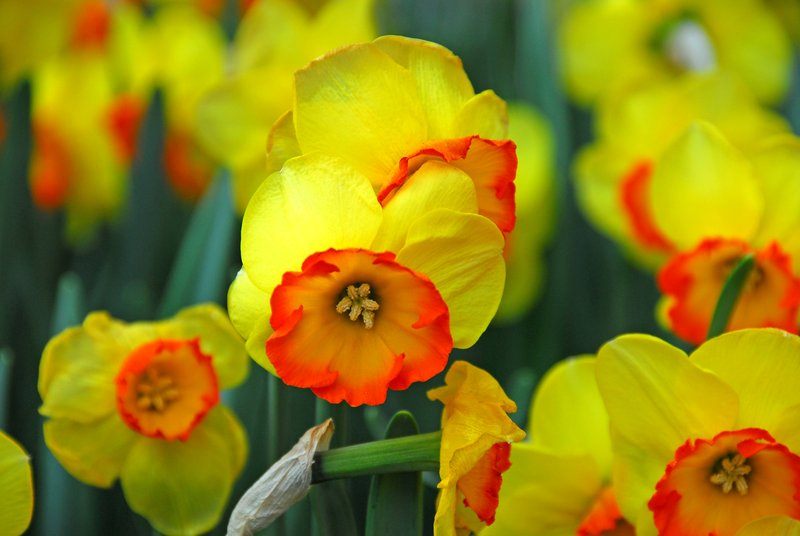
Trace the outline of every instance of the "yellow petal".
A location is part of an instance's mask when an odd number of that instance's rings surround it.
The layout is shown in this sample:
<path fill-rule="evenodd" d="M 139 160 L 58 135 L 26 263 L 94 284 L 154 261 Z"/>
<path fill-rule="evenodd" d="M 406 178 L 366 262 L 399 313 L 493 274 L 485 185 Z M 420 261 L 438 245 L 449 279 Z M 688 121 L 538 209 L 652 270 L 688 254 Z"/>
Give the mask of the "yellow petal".
<path fill-rule="evenodd" d="M 736 536 L 762 536 L 766 535 L 775 536 L 800 536 L 800 521 L 786 516 L 773 516 L 759 519 L 748 524 L 737 532 Z"/>
<path fill-rule="evenodd" d="M 303 152 L 319 151 L 342 157 L 378 186 L 389 179 L 400 158 L 418 148 L 427 138 L 426 116 L 412 72 L 404 68 L 372 43 L 344 48 L 322 57 L 295 74 L 296 99 L 294 109 L 297 138 Z"/>
<path fill-rule="evenodd" d="M 370 41 L 376 36 L 375 21 L 375 0 L 327 0 L 311 22 L 305 44 L 306 60 L 310 60 L 336 48 L 346 45 Z"/>
<path fill-rule="evenodd" d="M 467 213 L 478 213 L 477 200 L 474 184 L 470 176 L 456 167 L 440 161 L 429 161 L 422 165 L 385 205 L 383 212 L 383 220 L 371 247 L 375 251 L 399 251 L 405 243 L 408 231 L 417 219 L 435 209 L 445 209 Z"/>
<path fill-rule="evenodd" d="M 242 215 L 244 212 L 248 203 L 252 196 L 265 179 L 272 174 L 265 172 L 263 158 L 258 158 L 257 160 L 241 168 L 232 170 L 233 190 L 234 203 L 237 214 Z"/>
<path fill-rule="evenodd" d="M 168 534 L 187 535 L 209 531 L 219 522 L 231 491 L 236 467 L 241 461 L 241 444 L 235 444 L 242 440 L 242 435 L 227 436 L 222 433 L 223 428 L 215 425 L 215 420 L 226 417 L 220 415 L 222 408 L 218 407 L 208 414 L 204 422 L 194 430 L 187 442 L 144 439 L 137 442 L 131 451 L 122 469 L 121 478 L 123 492 L 131 509 L 143 516 L 160 532 Z"/>
<path fill-rule="evenodd" d="M 703 123 L 695 123 L 665 152 L 653 176 L 650 192 L 650 197 L 655 221 L 666 237 L 680 248 L 691 248 L 705 237 L 720 236 L 749 240 L 755 234 L 763 209 L 763 199 L 750 165 L 738 151 L 731 146 L 713 126 Z"/>
<path fill-rule="evenodd" d="M 511 467 L 503 476 L 503 485 L 500 491 L 500 500 L 494 524 L 481 531 L 481 536 L 525 536 L 533 534 L 544 536 L 574 536 L 579 526 L 604 486 L 604 481 L 591 455 L 572 455 L 544 450 L 528 443 L 518 443 L 511 446 Z"/>
<path fill-rule="evenodd" d="M 272 335 L 273 331 L 269 322 L 269 316 L 265 315 L 256 325 L 246 340 L 246 347 L 249 354 L 259 365 L 272 374 L 277 375 L 274 367 L 266 354 L 266 341 Z"/>
<path fill-rule="evenodd" d="M 281 171 L 270 176 L 257 190 L 248 206 L 243 219 L 241 252 L 245 270 L 255 285 L 269 293 L 285 272 L 300 269 L 303 262 L 310 254 L 332 248 L 369 247 L 381 222 L 381 208 L 367 179 L 339 160 L 319 154 L 312 154 L 292 159 L 285 164 Z"/>
<path fill-rule="evenodd" d="M 535 394 L 530 415 L 528 430 L 536 446 L 561 454 L 582 455 L 587 454 L 594 458 L 596 467 L 601 477 L 607 480 L 610 476 L 611 464 L 611 444 L 608 429 L 608 417 L 599 392 L 595 376 L 595 360 L 593 356 L 584 356 L 563 361 L 550 370 L 542 380 Z"/>
<path fill-rule="evenodd" d="M 760 245 L 766 245 L 772 241 L 777 241 L 783 249 L 791 254 L 796 266 L 800 256 L 800 140 L 792 136 L 772 138 L 760 151 L 753 155 L 752 160 L 757 177 L 760 181 L 765 200 L 765 209 L 755 242 Z"/>
<path fill-rule="evenodd" d="M 474 94 L 472 86 L 464 71 L 461 60 L 450 51 L 438 44 L 411 38 L 396 36 L 383 36 L 374 41 L 375 46 L 390 56 L 399 64 L 409 70 L 417 86 L 428 124 L 428 139 L 442 139 L 459 137 L 454 130 L 453 118 L 457 116 L 465 104 Z M 502 114 L 499 119 L 505 119 Z"/>
<path fill-rule="evenodd" d="M 615 458 L 614 475 L 615 489 L 622 514 L 629 520 L 638 520 L 667 464 L 673 458 L 677 448 L 690 438 L 711 438 L 721 431 L 733 429 L 739 409 L 739 402 L 735 392 L 713 373 L 705 371 L 692 363 L 682 351 L 657 338 L 645 335 L 625 335 L 605 344 L 599 351 L 596 365 L 598 386 L 606 406 L 612 428 L 612 442 Z"/>
<path fill-rule="evenodd" d="M 2 492 L 0 496 L 0 525 L 4 534 L 13 535 L 23 534 L 29 526 L 32 517 L 34 500 L 32 476 L 29 457 L 22 447 L 0 430 L 0 488 Z"/>
<path fill-rule="evenodd" d="M 294 125 L 292 111 L 287 111 L 272 125 L 267 142 L 267 173 L 272 173 L 280 170 L 286 160 L 300 155 L 301 151 L 297 141 Z"/>
<path fill-rule="evenodd" d="M 107 313 L 91 313 L 81 327 L 69 328 L 52 339 L 45 348 L 40 365 L 39 382 L 39 392 L 43 402 L 39 413 L 49 417 L 60 417 L 87 423 L 116 411 L 115 392 L 115 378 L 122 360 L 139 344 L 157 338 L 155 330 L 145 325 L 128 326 L 111 318 Z"/>
<path fill-rule="evenodd" d="M 271 63 L 281 63 L 287 66 L 297 66 L 302 62 L 303 50 L 302 38 L 309 19 L 298 3 L 290 0 L 262 0 L 253 4 L 241 21 L 236 34 L 233 47 L 234 63 L 239 70 L 245 71 Z"/>
<path fill-rule="evenodd" d="M 710 370 L 737 392 L 740 400 L 739 418 L 737 428 L 757 427 L 772 431 L 787 409 L 800 404 L 800 362 L 797 358 L 800 353 L 800 338 L 778 329 L 751 329 L 731 332 L 707 341 L 691 354 L 691 359 L 697 366 Z M 780 443 L 786 438 L 776 438 Z"/>
<path fill-rule="evenodd" d="M 226 313 L 218 306 L 214 304 L 203 304 L 183 309 L 172 319 L 158 326 L 161 337 L 177 339 L 189 339 L 200 338 L 201 350 L 212 357 L 212 363 L 222 389 L 232 388 L 244 381 L 248 373 L 249 363 L 243 342 L 232 325 Z"/>
<path fill-rule="evenodd" d="M 491 90 L 486 90 L 468 99 L 463 105 L 455 117 L 451 136 L 455 138 L 477 135 L 484 138 L 497 140 L 510 138 L 516 142 L 516 137 L 508 135 L 509 122 L 506 102 L 498 96 Z"/>
<path fill-rule="evenodd" d="M 504 238 L 494 223 L 484 217 L 474 214 L 457 213 L 450 210 L 441 209 L 433 211 L 418 219 L 409 229 L 406 244 L 398 255 L 398 262 L 422 273 L 431 279 L 447 305 L 450 313 L 450 328 L 455 347 L 466 348 L 474 344 L 486 328 L 497 310 L 502 295 L 505 276 L 505 265 L 503 257 Z"/>
<path fill-rule="evenodd" d="M 127 456 L 136 441 L 142 437 L 125 425 L 116 412 L 100 420 L 86 425 L 65 419 L 50 419 L 44 425 L 44 436 L 46 445 L 65 469 L 78 480 L 91 485 L 106 488 L 111 487 L 118 477 Z"/>

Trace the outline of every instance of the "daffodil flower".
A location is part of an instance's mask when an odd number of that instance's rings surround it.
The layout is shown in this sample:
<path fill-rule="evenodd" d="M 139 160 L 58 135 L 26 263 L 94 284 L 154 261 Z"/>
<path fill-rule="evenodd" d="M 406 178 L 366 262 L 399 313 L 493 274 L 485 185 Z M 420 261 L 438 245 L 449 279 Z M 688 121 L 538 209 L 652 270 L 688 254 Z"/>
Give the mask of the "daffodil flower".
<path fill-rule="evenodd" d="M 265 174 L 264 149 L 272 124 L 293 105 L 293 73 L 313 59 L 335 48 L 372 39 L 377 35 L 374 26 L 374 0 L 338 0 L 303 2 L 291 0 L 262 0 L 257 2 L 242 2 L 247 8 L 232 43 L 228 77 L 219 81 L 204 94 L 197 109 L 197 135 L 202 146 L 215 160 L 232 170 L 235 201 L 239 211 L 243 212 L 248 201 L 264 178 L 281 166 L 270 167 Z"/>
<path fill-rule="evenodd" d="M 578 199 L 583 212 L 598 229 L 619 243 L 634 260 L 652 269 L 658 267 L 673 250 L 673 246 L 653 221 L 648 197 L 653 175 L 665 160 L 665 151 L 696 121 L 706 121 L 717 127 L 732 144 L 746 154 L 752 154 L 768 136 L 788 132 L 788 125 L 782 118 L 758 105 L 747 90 L 729 76 L 717 75 L 686 75 L 675 80 L 622 92 L 602 99 L 598 108 L 596 123 L 597 140 L 580 151 L 574 166 Z"/>
<path fill-rule="evenodd" d="M 563 361 L 549 371 L 538 388 L 532 405 L 528 428 L 532 441 L 511 445 L 511 468 L 505 473 L 496 523 L 480 534 L 485 535 L 521 536 L 531 534 L 546 536 L 588 536 L 633 535 L 633 527 L 622 516 L 617 505 L 611 481 L 612 461 L 611 440 L 608 430 L 608 417 L 596 383 L 594 356 L 584 356 Z"/>
<path fill-rule="evenodd" d="M 444 404 L 441 423 L 440 479 L 434 527 L 434 536 L 450 536 L 475 533 L 494 522 L 504 474 L 512 464 L 509 460 L 510 443 L 522 440 L 526 435 L 506 414 L 516 412 L 516 404 L 508 398 L 496 380 L 485 371 L 462 361 L 456 361 L 445 375 L 445 386 L 430 390 L 427 396 L 432 400 L 438 400 Z"/>
<path fill-rule="evenodd" d="M 749 327 L 779 327 L 791 332 L 797 332 L 797 314 L 800 307 L 800 279 L 796 263 L 800 252 L 800 234 L 797 220 L 800 208 L 800 141 L 791 136 L 779 137 L 766 141 L 749 159 L 727 142 L 717 129 L 702 123 L 691 126 L 664 154 L 663 161 L 653 174 L 644 206 L 648 206 L 654 226 L 676 251 L 658 273 L 658 284 L 666 299 L 661 306 L 670 329 L 688 342 L 699 343 L 705 338 L 718 297 L 730 271 L 745 254 L 754 253 L 756 262 L 731 318 L 730 329 Z"/>
<path fill-rule="evenodd" d="M 316 395 L 335 404 L 344 400 L 352 405 L 384 403 L 388 389 L 406 389 L 411 383 L 427 380 L 444 369 L 453 346 L 465 348 L 475 343 L 490 321 L 501 299 L 504 277 L 503 236 L 490 220 L 475 213 L 478 205 L 472 181 L 463 171 L 439 161 L 427 162 L 385 206 L 381 206 L 368 178 L 340 159 L 317 153 L 288 160 L 281 170 L 266 180 L 254 195 L 243 217 L 241 251 L 244 266 L 229 290 L 228 302 L 231 318 L 255 360 L 290 385 L 312 389 Z"/>
<path fill-rule="evenodd" d="M 271 143 L 282 148 L 293 147 L 300 154 L 319 152 L 339 157 L 368 178 L 382 204 L 387 204 L 426 161 L 437 160 L 465 172 L 473 181 L 480 213 L 493 221 L 503 233 L 510 233 L 515 223 L 515 177 L 517 165 L 515 144 L 507 138 L 507 112 L 505 102 L 489 89 L 476 95 L 458 57 L 438 44 L 397 36 L 386 36 L 369 43 L 342 48 L 314 61 L 295 75 L 295 101 L 291 113 L 282 117 L 273 128 Z M 292 156 L 282 151 L 280 157 Z M 269 161 L 275 160 L 271 150 Z"/>
<path fill-rule="evenodd" d="M 623 87 L 663 80 L 681 73 L 722 71 L 736 76 L 746 83 L 762 101 L 774 103 L 780 100 L 787 90 L 791 71 L 791 47 L 789 39 L 778 18 L 763 3 L 746 0 L 598 0 L 573 4 L 567 13 L 560 31 L 560 45 L 564 77 L 569 92 L 579 103 L 590 104 L 605 93 Z"/>
<path fill-rule="evenodd" d="M 31 522 L 34 501 L 33 482 L 29 457 L 22 447 L 6 434 L 0 430 L 0 525 L 3 533 L 12 536 L 18 536 L 24 533 Z"/>
<path fill-rule="evenodd" d="M 776 515 L 800 520 L 800 428 L 797 421 L 800 398 L 800 338 L 776 329 L 750 329 L 725 334 L 703 344 L 688 357 L 680 350 L 656 338 L 644 335 L 624 335 L 602 346 L 597 359 L 597 382 L 609 415 L 614 456 L 614 486 L 621 513 L 636 524 L 637 535 L 686 536 L 753 534 L 779 534 L 775 532 L 738 531 L 755 522 L 775 527 L 792 523 L 787 520 L 759 521 Z"/>
<path fill-rule="evenodd" d="M 516 208 L 517 224 L 513 233 L 507 236 L 505 251 L 507 274 L 503 297 L 495 320 L 501 322 L 513 322 L 527 313 L 539 296 L 545 276 L 544 249 L 551 235 L 555 217 L 554 145 L 550 128 L 545 119 L 530 106 L 520 103 L 512 103 L 508 105 L 509 123 L 509 137 L 516 143 L 519 163 L 515 181 L 516 187 Z"/>
<path fill-rule="evenodd" d="M 248 360 L 242 343 L 222 310 L 213 305 L 200 305 L 186 309 L 170 320 L 125 324 L 104 313 L 91 313 L 80 327 L 67 329 L 52 339 L 45 348 L 40 367 L 39 390 L 43 403 L 39 411 L 45 417 L 44 434 L 47 446 L 70 474 L 89 485 L 108 488 L 119 478 L 128 504 L 161 532 L 171 534 L 194 534 L 210 530 L 219 520 L 235 480 L 246 461 L 247 444 L 243 428 L 231 411 L 220 404 L 220 391 L 241 383 L 248 373 Z"/>

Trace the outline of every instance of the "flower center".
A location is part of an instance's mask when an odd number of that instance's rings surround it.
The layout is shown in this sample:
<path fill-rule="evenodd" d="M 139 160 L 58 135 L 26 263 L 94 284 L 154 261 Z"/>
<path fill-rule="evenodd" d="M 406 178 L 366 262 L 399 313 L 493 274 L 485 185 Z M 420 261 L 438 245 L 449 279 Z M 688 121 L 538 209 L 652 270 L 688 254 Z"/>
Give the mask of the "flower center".
<path fill-rule="evenodd" d="M 348 285 L 343 292 L 343 296 L 337 304 L 335 308 L 337 313 L 344 315 L 346 312 L 351 321 L 357 321 L 360 316 L 366 329 L 371 329 L 374 325 L 375 315 L 380 306 L 378 302 L 370 298 L 371 292 L 371 288 L 369 284 L 365 283 Z"/>
<path fill-rule="evenodd" d="M 748 494 L 748 484 L 747 477 L 753 469 L 746 463 L 746 459 L 739 452 L 721 459 L 719 463 L 718 471 L 712 474 L 710 478 L 711 482 L 721 487 L 723 492 L 728 494 L 735 488 L 739 494 L 744 495 Z"/>
<path fill-rule="evenodd" d="M 137 407 L 142 410 L 149 411 L 163 412 L 168 405 L 179 398 L 180 393 L 173 379 L 170 375 L 158 371 L 155 367 L 151 366 L 146 369 L 144 374 L 140 377 L 135 389 L 137 394 Z"/>
<path fill-rule="evenodd" d="M 168 440 L 186 440 L 194 429 L 219 400 L 218 382 L 211 357 L 203 353 L 197 340 L 163 340 L 159 339 L 139 346 L 124 360 L 116 378 L 117 406 L 121 418 L 131 429 L 145 436 Z"/>

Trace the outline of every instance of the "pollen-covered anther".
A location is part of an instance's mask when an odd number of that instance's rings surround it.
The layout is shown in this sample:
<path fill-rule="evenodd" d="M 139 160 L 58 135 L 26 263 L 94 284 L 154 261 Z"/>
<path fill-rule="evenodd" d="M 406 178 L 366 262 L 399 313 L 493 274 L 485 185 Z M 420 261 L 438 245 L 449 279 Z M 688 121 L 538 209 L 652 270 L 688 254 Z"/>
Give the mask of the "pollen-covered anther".
<path fill-rule="evenodd" d="M 752 472 L 752 467 L 746 464 L 746 459 L 739 453 L 732 456 L 727 456 L 721 460 L 718 471 L 711 475 L 710 480 L 713 484 L 721 486 L 722 490 L 725 494 L 729 493 L 735 488 L 739 494 L 744 495 L 748 494 L 748 488 L 747 476 Z"/>
<path fill-rule="evenodd" d="M 155 367 L 149 367 L 139 380 L 136 386 L 137 400 L 137 406 L 140 410 L 161 412 L 173 402 L 179 398 L 180 394 L 173 379 L 169 375 L 161 374 Z"/>
<path fill-rule="evenodd" d="M 380 304 L 376 301 L 370 298 L 371 289 L 369 284 L 363 283 L 358 286 L 352 284 L 347 286 L 344 297 L 337 303 L 336 308 L 337 313 L 344 314 L 349 312 L 348 316 L 351 321 L 356 321 L 360 316 L 366 328 L 371 329 L 374 325 L 375 313 L 380 308 Z"/>

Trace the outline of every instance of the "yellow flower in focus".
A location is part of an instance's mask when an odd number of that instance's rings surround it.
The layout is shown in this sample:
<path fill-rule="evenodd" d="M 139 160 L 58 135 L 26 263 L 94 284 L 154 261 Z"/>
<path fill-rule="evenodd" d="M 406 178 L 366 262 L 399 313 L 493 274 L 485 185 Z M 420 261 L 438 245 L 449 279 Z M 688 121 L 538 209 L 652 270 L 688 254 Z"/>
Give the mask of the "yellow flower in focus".
<path fill-rule="evenodd" d="M 6 434 L 0 430 L 0 491 L 0 525 L 3 534 L 14 536 L 22 535 L 27 529 L 32 519 L 34 497 L 32 476 L 29 457 L 22 447 Z"/>
<path fill-rule="evenodd" d="M 39 389 L 43 402 L 39 412 L 46 417 L 44 435 L 47 446 L 69 473 L 86 484 L 108 488 L 119 478 L 127 502 L 134 511 L 142 515 L 160 532 L 170 534 L 195 534 L 210 530 L 220 519 L 232 487 L 246 460 L 247 443 L 243 428 L 231 411 L 219 403 L 221 390 L 240 384 L 247 375 L 249 362 L 242 344 L 223 311 L 215 305 L 199 305 L 184 310 L 170 320 L 125 324 L 104 313 L 91 313 L 80 327 L 67 329 L 52 339 L 45 348 L 40 366 Z"/>
<path fill-rule="evenodd" d="M 797 409 L 800 402 L 800 338 L 775 329 L 757 329 L 728 333 L 704 343 L 688 357 L 684 352 L 656 338 L 644 335 L 624 335 L 604 345 L 597 356 L 597 383 L 609 414 L 614 458 L 614 486 L 621 511 L 627 519 L 635 520 L 638 535 L 685 536 L 733 536 L 749 524 L 774 515 L 800 519 L 800 429 Z M 763 522 L 778 527 L 785 521 Z"/>
<path fill-rule="evenodd" d="M 788 124 L 779 116 L 760 107 L 743 87 L 726 75 L 687 75 L 678 79 L 642 89 L 622 92 L 601 100 L 596 121 L 597 140 L 579 153 L 574 169 L 578 199 L 583 212 L 598 229 L 616 241 L 642 264 L 657 268 L 671 251 L 671 246 L 653 222 L 646 204 L 647 190 L 652 179 L 664 160 L 664 152 L 695 121 L 706 121 L 715 125 L 734 146 L 748 154 L 757 148 L 765 137 L 788 131 Z"/>
<path fill-rule="evenodd" d="M 511 468 L 504 476 L 496 522 L 493 526 L 483 531 L 482 535 L 522 536 L 530 534 L 545 536 L 569 536 L 633 535 L 633 527 L 621 516 L 611 484 L 612 457 L 607 414 L 595 380 L 595 360 L 593 356 L 584 356 L 560 362 L 548 372 L 537 389 L 532 405 L 528 429 L 532 441 L 511 445 Z"/>
<path fill-rule="evenodd" d="M 126 188 L 128 168 L 134 155 L 139 124 L 145 110 L 147 97 L 143 74 L 132 60 L 140 43 L 142 16 L 134 7 L 122 4 L 112 9 L 103 2 L 89 1 L 82 3 L 76 17 L 70 50 L 38 67 L 32 77 L 32 119 L 34 140 L 29 179 L 33 201 L 42 210 L 64 209 L 67 217 L 67 236 L 73 243 L 87 240 L 99 222 L 114 218 L 122 202 Z"/>
<path fill-rule="evenodd" d="M 472 347 L 488 325 L 500 301 L 505 276 L 502 234 L 490 220 L 477 214 L 477 200 L 472 181 L 463 171 L 438 161 L 427 162 L 385 206 L 380 205 L 368 178 L 341 160 L 317 153 L 289 159 L 280 171 L 265 180 L 254 195 L 243 217 L 241 249 L 243 267 L 227 294 L 229 314 L 254 360 L 292 386 L 312 389 L 316 395 L 335 404 L 343 400 L 352 405 L 384 403 L 388 389 L 406 389 L 411 383 L 427 380 L 445 368 L 452 347 Z"/>
<path fill-rule="evenodd" d="M 445 386 L 430 390 L 427 397 L 432 400 L 438 400 L 444 404 L 441 425 L 442 429 L 439 494 L 433 528 L 435 536 L 454 536 L 480 532 L 484 527 L 493 523 L 503 480 L 503 474 L 510 466 L 509 457 L 510 443 L 522 440 L 526 435 L 506 414 L 516 412 L 516 404 L 508 398 L 496 380 L 485 371 L 461 360 L 453 363 L 445 378 Z"/>
<path fill-rule="evenodd" d="M 570 9 L 562 24 L 559 43 L 562 57 L 562 67 L 568 91 L 580 103 L 591 104 L 608 92 L 640 84 L 662 81 L 682 73 L 720 71 L 739 77 L 763 102 L 776 103 L 785 95 L 791 75 L 791 48 L 789 40 L 779 20 L 761 1 L 754 0 L 594 0 L 575 4 Z"/>
<path fill-rule="evenodd" d="M 212 179 L 216 165 L 211 154 L 200 143 L 200 126 L 197 121 L 196 112 L 203 96 L 223 79 L 226 59 L 226 43 L 222 28 L 213 18 L 187 3 L 166 3 L 158 8 L 148 26 L 147 61 L 153 78 L 152 83 L 163 91 L 166 128 L 164 152 L 164 166 L 168 180 L 178 194 L 188 200 L 198 200 Z"/>
<path fill-rule="evenodd" d="M 509 123 L 509 136 L 516 144 L 519 163 L 515 181 L 516 187 L 516 211 L 517 223 L 513 232 L 507 236 L 506 251 L 507 276 L 503 297 L 495 319 L 500 322 L 513 322 L 528 312 L 539 296 L 544 278 L 544 249 L 550 237 L 554 221 L 556 206 L 554 176 L 554 145 L 550 128 L 545 119 L 531 107 L 521 103 L 513 103 L 508 105 Z"/>
<path fill-rule="evenodd" d="M 234 175 L 234 192 L 237 208 L 243 212 L 248 201 L 264 178 L 279 168 L 270 168 L 265 172 L 264 153 L 271 126 L 293 104 L 293 73 L 321 54 L 344 45 L 370 40 L 375 37 L 373 0 L 328 0 L 313 14 L 293 0 L 260 0 L 250 4 L 240 24 L 232 46 L 229 77 L 215 85 L 202 99 L 197 112 L 197 134 L 203 147 L 218 162 L 231 169 Z"/>
<path fill-rule="evenodd" d="M 515 223 L 514 181 L 517 164 L 515 144 L 507 139 L 508 121 L 506 103 L 491 90 L 475 93 L 458 57 L 442 46 L 426 41 L 395 36 L 383 36 L 369 43 L 347 47 L 327 54 L 295 74 L 295 107 L 276 123 L 271 134 L 269 165 L 278 168 L 282 159 L 298 154 L 320 152 L 340 158 L 368 178 L 383 205 L 391 200 L 424 163 L 435 160 L 462 171 L 472 179 L 480 213 L 494 222 L 503 233 L 510 233 Z"/>

